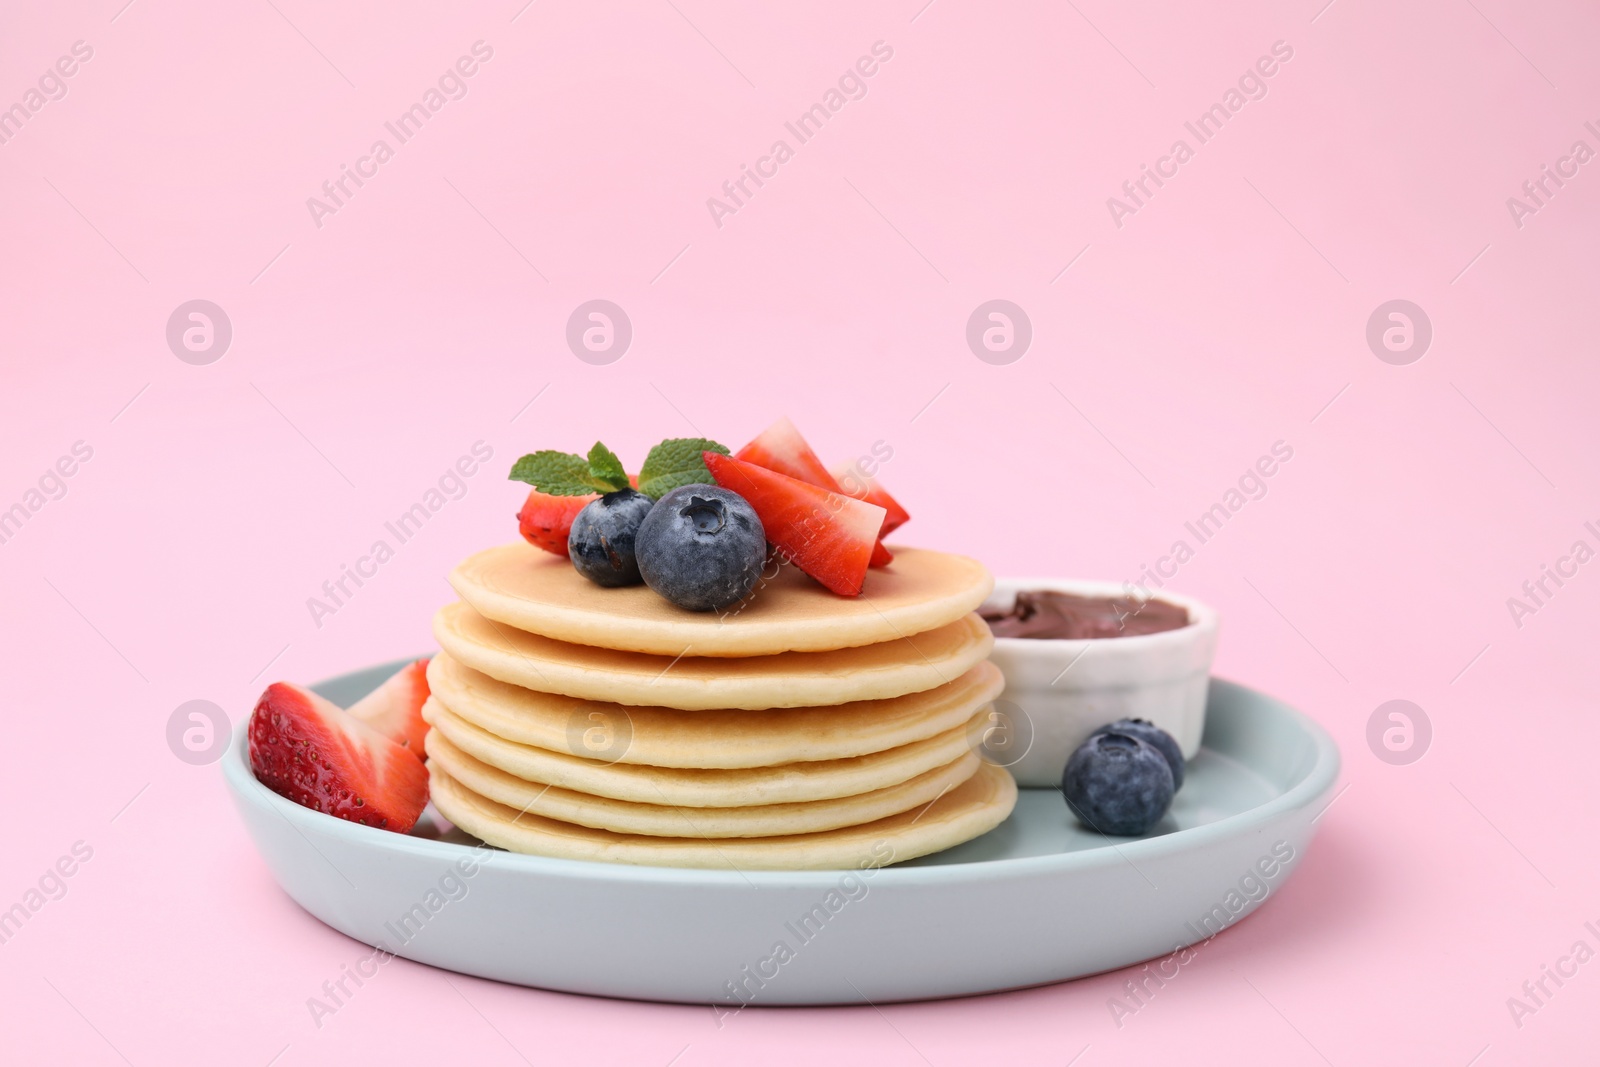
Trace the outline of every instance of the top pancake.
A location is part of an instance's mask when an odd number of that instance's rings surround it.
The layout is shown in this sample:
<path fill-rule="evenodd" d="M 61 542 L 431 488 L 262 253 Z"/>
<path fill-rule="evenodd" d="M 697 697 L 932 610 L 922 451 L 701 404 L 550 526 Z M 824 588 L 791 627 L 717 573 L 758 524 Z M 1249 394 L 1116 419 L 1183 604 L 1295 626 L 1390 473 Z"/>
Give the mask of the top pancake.
<path fill-rule="evenodd" d="M 893 564 L 869 571 L 862 595 L 853 598 L 834 595 L 792 566 L 768 567 L 751 598 L 727 613 L 691 612 L 674 605 L 643 585 L 609 590 L 589 582 L 566 560 L 521 541 L 481 551 L 457 566 L 448 579 L 459 595 L 482 616 L 522 631 L 573 644 L 669 656 L 724 657 L 764 656 L 793 651 L 825 651 L 880 643 L 942 627 L 974 611 L 993 590 L 993 577 L 981 563 L 966 557 L 922 549 L 895 547 Z"/>

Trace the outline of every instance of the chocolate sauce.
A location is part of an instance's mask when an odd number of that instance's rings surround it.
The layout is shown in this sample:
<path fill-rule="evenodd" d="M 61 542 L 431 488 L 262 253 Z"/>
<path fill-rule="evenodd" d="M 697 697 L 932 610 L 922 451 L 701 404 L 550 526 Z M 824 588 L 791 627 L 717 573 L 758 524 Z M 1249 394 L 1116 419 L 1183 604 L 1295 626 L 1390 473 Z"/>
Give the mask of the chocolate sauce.
<path fill-rule="evenodd" d="M 1051 639 L 1109 638 L 1144 635 L 1178 629 L 1190 623 L 1187 609 L 1155 598 L 1081 596 L 1049 590 L 1019 591 L 1011 610 L 985 609 L 980 612 L 996 637 Z"/>

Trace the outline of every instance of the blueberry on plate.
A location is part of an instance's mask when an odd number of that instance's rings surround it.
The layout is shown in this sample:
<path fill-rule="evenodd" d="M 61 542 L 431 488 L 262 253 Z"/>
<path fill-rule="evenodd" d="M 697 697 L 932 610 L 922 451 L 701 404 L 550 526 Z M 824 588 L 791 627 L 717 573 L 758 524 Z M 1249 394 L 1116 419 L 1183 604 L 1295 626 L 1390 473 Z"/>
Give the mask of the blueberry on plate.
<path fill-rule="evenodd" d="M 639 529 L 636 545 L 639 570 L 647 586 L 678 606 L 694 611 L 716 611 L 730 607 L 748 597 L 759 577 L 767 551 L 766 537 L 761 521 L 749 503 L 737 493 L 714 485 L 692 484 L 671 490 L 657 502 Z"/>
<path fill-rule="evenodd" d="M 1146 720 L 1135 718 L 1124 718 L 1098 729 L 1094 733 L 1119 733 L 1138 738 L 1152 745 L 1166 758 L 1172 773 L 1175 793 L 1184 783 L 1185 761 L 1179 746 L 1170 734 Z"/>
<path fill-rule="evenodd" d="M 636 556 L 636 539 L 641 526 L 654 503 L 650 497 L 634 489 L 624 489 L 606 494 L 586 505 L 574 518 L 568 538 L 568 553 L 576 571 L 602 587 L 619 587 L 637 584 L 642 580 Z"/>
<path fill-rule="evenodd" d="M 1063 772 L 1062 791 L 1068 806 L 1087 828 L 1109 835 L 1134 836 L 1146 833 L 1168 812 L 1174 793 L 1173 774 L 1165 757 L 1154 746 L 1139 738 L 1119 733 L 1103 732 L 1092 735 L 1070 757 Z"/>

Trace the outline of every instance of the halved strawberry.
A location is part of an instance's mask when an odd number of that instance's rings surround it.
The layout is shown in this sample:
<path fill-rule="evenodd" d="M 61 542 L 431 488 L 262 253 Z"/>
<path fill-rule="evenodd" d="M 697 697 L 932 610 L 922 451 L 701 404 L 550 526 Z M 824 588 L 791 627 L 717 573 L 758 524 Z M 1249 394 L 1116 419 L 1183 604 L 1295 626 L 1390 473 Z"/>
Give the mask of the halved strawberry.
<path fill-rule="evenodd" d="M 794 564 L 838 595 L 859 595 L 885 513 L 884 509 L 736 458 L 707 451 L 702 456 L 717 484 L 742 495 L 751 505 L 761 520 L 767 538 Z"/>
<path fill-rule="evenodd" d="M 249 759 L 256 778 L 276 793 L 300 805 L 353 822 L 403 833 L 413 828 L 428 799 L 428 775 L 421 758 L 322 697 L 292 684 L 280 682 L 268 686 L 254 709 L 248 728 Z"/>
<path fill-rule="evenodd" d="M 775 422 L 735 454 L 735 458 L 836 493 L 846 492 L 789 419 L 785 417 Z M 886 566 L 894 557 L 881 543 L 881 539 L 874 547 L 870 562 L 873 567 Z M 886 523 L 878 535 L 880 539 L 893 528 Z"/>
<path fill-rule="evenodd" d="M 831 472 L 844 494 L 884 507 L 887 515 L 881 536 L 885 536 L 906 523 L 912 516 L 874 479 L 865 473 L 857 463 L 851 462 L 837 467 Z"/>
<path fill-rule="evenodd" d="M 374 690 L 347 709 L 348 713 L 375 729 L 385 736 L 423 759 L 423 743 L 428 727 L 421 714 L 421 707 L 431 694 L 426 674 L 429 659 L 424 658 L 403 667 Z"/>
<path fill-rule="evenodd" d="M 520 533 L 527 541 L 545 550 L 563 557 L 568 557 L 568 539 L 573 522 L 580 511 L 600 494 L 580 496 L 555 496 L 532 489 L 518 515 Z"/>

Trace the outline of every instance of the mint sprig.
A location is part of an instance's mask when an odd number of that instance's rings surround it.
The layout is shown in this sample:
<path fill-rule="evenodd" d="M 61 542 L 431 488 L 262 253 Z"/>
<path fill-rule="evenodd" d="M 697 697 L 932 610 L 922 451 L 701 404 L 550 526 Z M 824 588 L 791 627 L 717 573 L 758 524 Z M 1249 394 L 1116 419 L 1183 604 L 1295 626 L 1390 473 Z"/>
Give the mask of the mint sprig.
<path fill-rule="evenodd" d="M 606 483 L 610 488 L 601 491 L 613 491 L 631 487 L 631 483 L 619 458 L 602 443 L 597 441 L 588 453 L 588 471 L 590 475 Z"/>
<path fill-rule="evenodd" d="M 679 486 L 714 482 L 701 454 L 707 451 L 728 455 L 731 450 L 717 442 L 701 438 L 667 439 L 653 447 L 640 471 L 639 490 L 657 499 Z"/>
<path fill-rule="evenodd" d="M 582 496 L 630 488 L 629 478 L 620 459 L 602 443 L 597 441 L 586 456 L 550 450 L 523 455 L 513 466 L 509 478 L 530 484 L 539 491 L 553 496 Z M 639 491 L 657 499 L 679 486 L 714 481 L 701 455 L 706 451 L 731 454 L 727 447 L 708 438 L 667 439 L 651 449 L 639 474 Z"/>
<path fill-rule="evenodd" d="M 579 455 L 551 450 L 545 450 L 525 455 L 516 461 L 509 475 L 510 479 L 528 483 L 541 492 L 556 496 L 582 496 L 598 493 L 606 493 L 631 487 L 628 478 L 618 458 L 600 442 L 596 442 L 586 459 Z"/>

